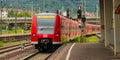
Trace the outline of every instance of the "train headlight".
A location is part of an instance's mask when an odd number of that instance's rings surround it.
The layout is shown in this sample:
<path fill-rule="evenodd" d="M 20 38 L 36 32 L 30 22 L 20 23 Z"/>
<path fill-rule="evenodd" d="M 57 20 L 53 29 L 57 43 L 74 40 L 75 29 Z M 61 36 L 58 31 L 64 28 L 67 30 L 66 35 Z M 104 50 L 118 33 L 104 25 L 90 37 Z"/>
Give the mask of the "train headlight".
<path fill-rule="evenodd" d="M 31 35 L 34 36 L 36 36 L 36 34 Z"/>
<path fill-rule="evenodd" d="M 55 34 L 56 37 L 60 36 L 58 35 L 60 34 Z"/>

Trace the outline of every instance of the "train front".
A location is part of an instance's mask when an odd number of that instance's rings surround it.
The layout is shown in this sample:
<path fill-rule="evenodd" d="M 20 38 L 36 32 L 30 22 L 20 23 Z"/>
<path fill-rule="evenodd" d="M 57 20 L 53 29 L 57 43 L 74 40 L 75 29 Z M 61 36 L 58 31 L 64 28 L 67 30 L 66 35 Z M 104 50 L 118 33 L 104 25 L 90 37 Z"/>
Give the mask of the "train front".
<path fill-rule="evenodd" d="M 32 20 L 32 24 L 31 37 L 31 43 L 34 44 L 36 49 L 46 49 L 51 48 L 51 47 L 56 40 L 55 41 L 56 36 L 55 38 L 55 32 L 56 34 L 55 30 L 56 32 L 56 26 L 57 22 L 56 24 L 57 17 L 56 16 L 58 15 L 51 13 L 42 13 L 38 14 L 34 16 L 33 16 Z M 59 34 L 56 35 L 57 36 L 59 36 Z"/>

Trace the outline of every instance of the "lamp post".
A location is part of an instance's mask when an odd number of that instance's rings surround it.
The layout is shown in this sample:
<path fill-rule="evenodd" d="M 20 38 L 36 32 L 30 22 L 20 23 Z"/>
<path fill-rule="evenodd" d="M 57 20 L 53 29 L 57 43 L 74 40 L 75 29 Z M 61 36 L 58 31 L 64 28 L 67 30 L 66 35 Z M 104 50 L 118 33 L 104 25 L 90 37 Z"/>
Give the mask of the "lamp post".
<path fill-rule="evenodd" d="M 82 12 L 83 10 L 82 14 L 85 15 L 86 9 L 86 1 L 84 0 L 82 0 Z"/>
<path fill-rule="evenodd" d="M 17 14 L 18 10 L 16 10 L 15 13 L 15 34 L 17 34 Z"/>
<path fill-rule="evenodd" d="M 15 34 L 17 34 L 17 18 L 18 8 L 15 10 Z M 16 6 L 18 7 L 18 0 L 16 0 Z"/>
<path fill-rule="evenodd" d="M 32 7 L 31 5 L 32 13 L 32 17 L 34 14 L 34 10 L 33 12 L 34 7 L 33 4 L 34 2 L 32 0 Z"/>
<path fill-rule="evenodd" d="M 24 12 L 25 22 L 24 26 L 25 24 L 25 28 L 23 29 L 25 29 L 25 33 L 26 33 L 27 27 L 27 23 L 26 19 L 27 21 L 26 16 L 27 10 L 26 12 L 26 7 L 24 7 Z"/>
<path fill-rule="evenodd" d="M 80 0 L 77 0 L 79 5 L 80 5 Z"/>
<path fill-rule="evenodd" d="M 2 7 L 0 11 L 1 11 L 0 23 L 0 35 L 2 35 Z"/>
<path fill-rule="evenodd" d="M 39 8 L 39 14 L 40 12 L 40 6 Z"/>
<path fill-rule="evenodd" d="M 0 13 L 1 11 L 0 15 L 1 13 L 0 20 L 0 35 L 2 35 L 2 18 L 3 6 L 1 6 L 1 8 Z M 3 0 L 1 0 L 0 2 L 2 5 L 3 1 Z"/>

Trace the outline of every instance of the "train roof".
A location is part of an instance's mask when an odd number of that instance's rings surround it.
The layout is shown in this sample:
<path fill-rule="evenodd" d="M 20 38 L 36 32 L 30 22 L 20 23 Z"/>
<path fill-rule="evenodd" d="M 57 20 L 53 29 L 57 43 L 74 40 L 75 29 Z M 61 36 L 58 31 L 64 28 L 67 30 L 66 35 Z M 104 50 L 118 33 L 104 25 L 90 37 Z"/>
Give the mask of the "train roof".
<path fill-rule="evenodd" d="M 47 12 L 43 13 L 35 14 L 37 15 L 56 15 L 56 13 L 48 13 L 50 12 L 46 13 Z"/>

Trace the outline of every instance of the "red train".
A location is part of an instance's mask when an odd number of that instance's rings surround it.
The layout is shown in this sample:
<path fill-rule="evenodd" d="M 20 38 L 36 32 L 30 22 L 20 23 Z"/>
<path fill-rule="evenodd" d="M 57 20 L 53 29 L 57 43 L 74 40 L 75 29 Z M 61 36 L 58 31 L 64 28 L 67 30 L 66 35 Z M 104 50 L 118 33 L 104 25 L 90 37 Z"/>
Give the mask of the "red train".
<path fill-rule="evenodd" d="M 100 25 L 90 24 L 86 24 L 86 34 L 89 34 L 87 35 L 92 34 L 100 33 Z"/>
<path fill-rule="evenodd" d="M 52 45 L 59 44 L 66 42 L 75 38 L 76 37 L 80 37 L 81 32 L 80 31 L 81 29 L 79 27 L 80 24 L 78 22 L 68 18 L 62 16 L 58 14 L 50 13 L 39 13 L 41 14 L 34 15 L 32 19 L 32 23 L 31 38 L 31 43 L 34 44 L 36 49 L 45 49 L 51 47 Z M 86 33 L 89 34 L 93 33 L 100 32 L 100 27 L 99 25 L 87 24 L 86 25 Z"/>

